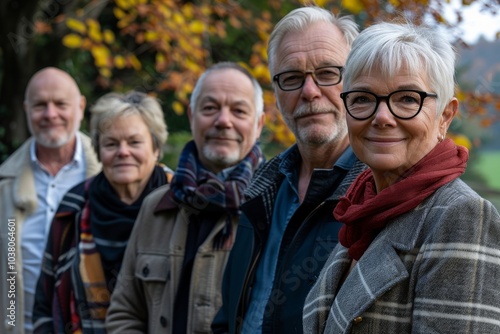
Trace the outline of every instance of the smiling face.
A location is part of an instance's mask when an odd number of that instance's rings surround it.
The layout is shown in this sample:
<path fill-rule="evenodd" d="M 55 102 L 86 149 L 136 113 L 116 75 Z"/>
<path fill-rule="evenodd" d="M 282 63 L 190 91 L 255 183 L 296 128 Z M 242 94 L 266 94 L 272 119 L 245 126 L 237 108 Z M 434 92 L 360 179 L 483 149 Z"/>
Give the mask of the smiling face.
<path fill-rule="evenodd" d="M 152 173 L 158 157 L 159 151 L 153 148 L 153 144 L 152 137 L 145 123 L 140 115 L 134 114 L 119 117 L 112 120 L 111 124 L 103 129 L 99 139 L 99 154 L 102 164 L 104 174 L 112 186 L 116 189 L 132 185 L 143 187 L 147 182 Z"/>
<path fill-rule="evenodd" d="M 60 70 L 53 68 L 49 68 L 41 71 L 34 75 L 27 87 L 24 105 L 28 121 L 29 130 L 35 138 L 38 144 L 48 148 L 59 148 L 69 143 L 74 137 L 80 126 L 85 106 L 85 98 L 81 96 L 77 86 L 73 79 L 66 73 Z"/>
<path fill-rule="evenodd" d="M 436 110 L 436 99 L 427 97 L 424 101 L 420 113 L 412 119 L 399 119 L 392 115 L 385 101 L 381 101 L 374 115 L 366 120 L 357 120 L 348 115 L 347 120 L 350 143 L 357 157 L 371 168 L 374 176 L 378 192 L 394 183 L 402 174 L 419 161 L 437 145 L 440 137 L 445 134 L 458 108 L 458 101 L 454 97 L 447 105 L 443 113 L 439 114 Z M 376 69 L 372 70 L 369 75 L 362 75 L 354 79 L 350 90 L 363 90 L 372 92 L 378 95 L 387 95 L 394 91 L 404 89 L 413 89 L 433 93 L 429 87 L 425 75 L 412 75 L 405 70 L 401 70 L 393 77 L 385 77 Z"/>
<path fill-rule="evenodd" d="M 277 100 L 278 107 L 287 125 L 294 134 L 299 144 L 318 145 L 337 142 L 346 138 L 347 134 L 347 129 L 345 125 L 345 109 L 339 95 L 342 91 L 342 82 L 332 86 L 318 86 L 314 81 L 311 75 L 307 75 L 303 87 L 293 91 L 283 91 L 274 83 L 274 89 Z M 311 71 L 324 66 L 344 66 L 348 52 L 348 48 L 343 36 L 338 28 L 331 23 L 321 22 L 308 27 L 305 31 L 299 34 L 290 33 L 283 38 L 276 52 L 276 71 L 273 75 L 286 71 L 298 70 L 303 72 Z"/>
<path fill-rule="evenodd" d="M 190 121 L 191 129 L 199 154 L 199 158 L 203 165 L 211 171 L 216 172 L 233 165 L 242 160 L 250 151 L 259 137 L 263 126 L 263 115 L 257 118 L 254 94 L 254 89 L 251 81 L 247 76 L 235 69 L 221 69 L 210 72 L 205 79 L 201 88 L 200 94 L 194 110 L 189 109 L 188 114 Z"/>

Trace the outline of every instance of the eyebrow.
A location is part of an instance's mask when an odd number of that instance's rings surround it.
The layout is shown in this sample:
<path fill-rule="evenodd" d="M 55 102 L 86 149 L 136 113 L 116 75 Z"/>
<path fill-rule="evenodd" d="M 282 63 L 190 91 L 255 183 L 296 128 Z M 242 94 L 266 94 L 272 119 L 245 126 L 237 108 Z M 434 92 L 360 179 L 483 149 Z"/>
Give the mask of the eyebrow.
<path fill-rule="evenodd" d="M 213 97 L 208 95 L 200 99 L 200 105 L 203 103 L 208 102 L 217 103 L 215 104 L 220 104 L 219 100 Z M 247 100 L 243 99 L 239 99 L 237 100 L 232 100 L 230 101 L 230 105 L 243 105 L 251 107 L 251 105 Z"/>
<path fill-rule="evenodd" d="M 425 90 L 425 89 L 415 84 L 407 84 L 409 85 L 404 85 L 398 86 L 394 89 L 390 91 L 405 90 Z M 364 85 L 353 88 L 354 85 L 352 85 L 351 88 L 351 90 L 359 90 L 373 92 L 372 88 L 374 87 L 372 86 Z"/>

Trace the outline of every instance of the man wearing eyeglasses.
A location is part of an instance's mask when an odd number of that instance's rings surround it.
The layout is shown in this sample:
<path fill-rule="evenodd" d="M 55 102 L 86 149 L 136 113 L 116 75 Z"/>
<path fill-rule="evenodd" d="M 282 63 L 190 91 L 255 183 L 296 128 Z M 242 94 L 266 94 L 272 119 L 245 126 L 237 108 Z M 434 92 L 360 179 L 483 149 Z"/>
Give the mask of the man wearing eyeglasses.
<path fill-rule="evenodd" d="M 293 10 L 278 23 L 270 37 L 268 48 L 269 68 L 272 76 L 278 107 L 287 125 L 296 136 L 296 144 L 267 163 L 255 176 L 252 185 L 246 190 L 247 200 L 243 205 L 236 240 L 227 265 L 223 285 L 223 305 L 212 326 L 214 333 L 302 333 L 302 312 L 304 301 L 329 255 L 338 241 L 338 234 L 341 224 L 334 219 L 332 212 L 338 201 L 358 174 L 366 168 L 355 156 L 349 146 L 346 123 L 346 111 L 341 98 L 343 66 L 358 31 L 356 24 L 348 17 L 337 18 L 329 11 L 315 7 L 306 7 Z"/>

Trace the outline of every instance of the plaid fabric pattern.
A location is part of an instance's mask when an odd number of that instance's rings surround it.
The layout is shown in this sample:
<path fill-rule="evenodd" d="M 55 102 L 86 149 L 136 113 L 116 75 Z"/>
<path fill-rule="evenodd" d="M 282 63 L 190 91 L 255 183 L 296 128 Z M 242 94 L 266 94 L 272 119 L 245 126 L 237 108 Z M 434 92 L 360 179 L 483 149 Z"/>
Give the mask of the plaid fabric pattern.
<path fill-rule="evenodd" d="M 227 214 L 225 227 L 214 240 L 214 248 L 219 249 L 230 249 L 234 238 L 232 228 L 232 217 L 240 214 L 239 208 L 244 199 L 244 192 L 258 167 L 264 162 L 265 158 L 258 144 L 254 145 L 248 155 L 238 164 L 234 168 L 224 180 L 202 166 L 198 158 L 198 153 L 194 141 L 190 141 L 186 145 L 181 154 L 176 172 L 172 180 L 168 195 L 178 205 L 186 207 L 187 211 L 196 214 L 202 211 L 213 211 Z"/>
<path fill-rule="evenodd" d="M 304 333 L 346 333 L 355 334 L 404 333 L 421 334 L 437 333 L 444 334 L 471 334 L 500 333 L 500 274 L 500 215 L 493 205 L 482 198 L 458 178 L 442 187 L 413 210 L 391 221 L 375 239 L 342 283 L 344 273 L 349 269 L 351 261 L 346 248 L 339 243 L 326 262 L 318 279 L 309 294 L 304 305 L 303 315 Z"/>

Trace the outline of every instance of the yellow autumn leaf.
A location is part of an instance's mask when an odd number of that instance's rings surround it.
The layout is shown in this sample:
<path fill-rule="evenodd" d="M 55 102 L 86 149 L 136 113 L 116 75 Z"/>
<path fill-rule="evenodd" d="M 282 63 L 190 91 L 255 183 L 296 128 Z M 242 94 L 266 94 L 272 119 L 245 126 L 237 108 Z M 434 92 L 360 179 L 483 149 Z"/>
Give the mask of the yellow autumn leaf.
<path fill-rule="evenodd" d="M 86 25 L 82 22 L 78 20 L 72 18 L 68 18 L 66 21 L 66 23 L 67 27 L 81 34 L 85 34 L 86 30 Z"/>
<path fill-rule="evenodd" d="M 100 24 L 97 20 L 90 18 L 86 20 L 86 23 L 90 30 L 100 30 Z"/>
<path fill-rule="evenodd" d="M 117 19 L 121 19 L 125 17 L 126 15 L 126 13 L 121 9 L 117 7 L 114 7 L 113 10 L 114 15 Z"/>
<path fill-rule="evenodd" d="M 464 101 L 465 99 L 465 93 L 464 95 L 463 91 L 460 90 L 456 92 L 456 96 L 459 101 Z"/>
<path fill-rule="evenodd" d="M 166 64 L 167 66 L 165 55 L 162 53 L 158 52 L 155 56 L 155 68 L 157 72 L 164 72 L 166 69 Z"/>
<path fill-rule="evenodd" d="M 62 40 L 63 45 L 67 47 L 68 48 L 78 48 L 82 46 L 82 39 L 79 35 L 73 34 L 69 34 L 65 36 L 64 36 Z"/>
<path fill-rule="evenodd" d="M 100 67 L 99 72 L 103 77 L 110 78 L 111 76 L 111 70 L 108 68 L 101 68 Z"/>
<path fill-rule="evenodd" d="M 193 5 L 189 3 L 186 3 L 182 8 L 182 12 L 185 18 L 189 20 L 189 19 L 193 18 L 194 11 L 193 9 Z"/>
<path fill-rule="evenodd" d="M 182 15 L 176 12 L 177 13 L 174 13 L 173 17 L 173 21 L 178 25 L 183 25 L 185 23 L 184 18 Z"/>
<path fill-rule="evenodd" d="M 90 39 L 94 41 L 99 43 L 102 42 L 102 35 L 100 31 L 92 29 L 93 30 L 89 30 L 88 37 L 89 35 Z"/>
<path fill-rule="evenodd" d="M 100 23 L 93 19 L 87 19 L 86 23 L 89 29 L 88 31 L 88 35 L 90 39 L 98 43 L 102 42 L 103 36 L 102 38 L 102 34 L 100 30 Z"/>
<path fill-rule="evenodd" d="M 94 62 L 96 67 L 104 67 L 108 66 L 109 56 L 110 58 L 110 52 L 108 48 L 106 46 L 102 45 L 96 45 L 91 48 L 91 52 L 94 58 Z"/>
<path fill-rule="evenodd" d="M 166 19 L 170 19 L 170 18 L 172 14 L 171 9 L 169 7 L 162 5 L 161 5 L 157 7 L 158 12 L 162 14 L 162 16 Z"/>
<path fill-rule="evenodd" d="M 389 0 L 389 2 L 393 7 L 398 8 L 401 4 L 402 3 L 398 0 Z"/>
<path fill-rule="evenodd" d="M 469 150 L 472 148 L 472 144 L 468 137 L 467 137 L 464 135 L 459 134 L 457 135 L 449 135 L 456 145 L 459 145 L 465 147 Z"/>
<path fill-rule="evenodd" d="M 144 37 L 146 42 L 158 41 L 158 32 L 149 30 L 145 32 Z"/>
<path fill-rule="evenodd" d="M 264 64 L 260 64 L 255 66 L 252 72 L 256 78 L 264 81 L 269 82 L 270 80 L 270 75 L 267 66 L 264 65 Z"/>
<path fill-rule="evenodd" d="M 196 71 L 199 67 L 199 65 L 189 59 L 186 59 L 185 64 L 185 68 L 193 72 L 197 72 Z"/>
<path fill-rule="evenodd" d="M 325 6 L 328 2 L 328 0 L 315 0 L 315 5 L 319 6 L 320 7 L 325 7 Z"/>
<path fill-rule="evenodd" d="M 204 17 L 208 17 L 212 14 L 212 10 L 211 7 L 205 4 L 203 6 L 202 4 L 201 11 Z"/>
<path fill-rule="evenodd" d="M 114 34 L 111 30 L 107 29 L 103 32 L 104 41 L 108 44 L 112 44 L 115 40 L 115 36 Z"/>
<path fill-rule="evenodd" d="M 128 9 L 132 6 L 131 2 L 127 0 L 115 0 L 116 5 L 120 8 L 127 10 Z"/>
<path fill-rule="evenodd" d="M 181 89 L 176 92 L 176 95 L 178 99 L 182 101 L 186 101 L 187 99 L 187 94 L 191 92 L 189 92 L 185 91 L 181 86 Z"/>
<path fill-rule="evenodd" d="M 184 108 L 182 104 L 178 101 L 174 101 L 172 104 L 172 107 L 174 111 L 177 115 L 183 115 L 184 111 Z"/>
<path fill-rule="evenodd" d="M 186 39 L 182 38 L 183 39 L 179 39 L 178 44 L 179 42 L 179 46 L 184 52 L 188 53 L 191 53 L 193 48 L 192 47 L 191 45 Z"/>
<path fill-rule="evenodd" d="M 187 92 L 190 93 L 193 91 L 194 87 L 192 82 L 185 82 L 182 89 Z"/>
<path fill-rule="evenodd" d="M 198 20 L 193 20 L 189 25 L 189 29 L 192 33 L 196 34 L 200 34 L 204 32 L 205 28 L 204 24 L 202 21 Z"/>
<path fill-rule="evenodd" d="M 117 69 L 121 69 L 125 68 L 126 64 L 126 61 L 124 57 L 120 55 L 118 55 L 114 57 L 114 65 Z"/>
<path fill-rule="evenodd" d="M 362 2 L 359 0 L 342 0 L 342 4 L 341 6 L 346 9 L 350 12 L 354 14 L 359 14 L 364 8 Z"/>
<path fill-rule="evenodd" d="M 138 59 L 134 54 L 130 54 L 132 55 L 129 55 L 128 60 L 133 68 L 136 70 L 140 70 L 142 68 L 142 64 L 141 63 Z"/>

